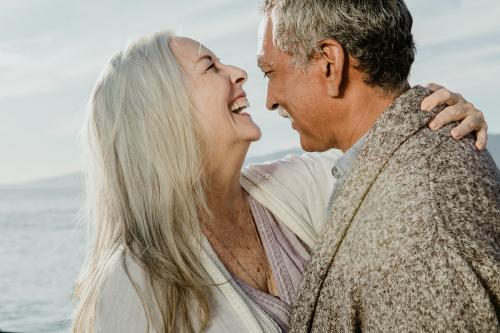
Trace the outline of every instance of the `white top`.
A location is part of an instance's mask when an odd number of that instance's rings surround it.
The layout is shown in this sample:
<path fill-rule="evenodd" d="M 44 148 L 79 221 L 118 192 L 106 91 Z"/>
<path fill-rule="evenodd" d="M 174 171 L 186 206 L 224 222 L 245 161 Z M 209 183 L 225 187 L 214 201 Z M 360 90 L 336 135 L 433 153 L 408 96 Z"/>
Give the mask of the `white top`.
<path fill-rule="evenodd" d="M 289 155 L 283 159 L 267 163 L 251 165 L 242 170 L 241 185 L 251 196 L 269 210 L 307 245 L 312 248 L 326 219 L 326 211 L 329 195 L 335 185 L 335 180 L 331 173 L 331 168 L 342 153 L 336 149 L 321 153 L 305 153 L 299 156 Z M 156 333 L 152 327 L 147 328 L 146 316 L 138 295 L 123 267 L 124 261 L 136 288 L 146 288 L 145 272 L 133 260 L 119 251 L 114 257 L 106 273 L 105 281 L 100 294 L 100 299 L 97 305 L 95 323 L 95 333 Z M 208 240 L 204 237 L 202 245 L 201 263 L 213 281 L 220 285 L 213 288 L 212 318 L 206 332 L 279 333 L 280 329 L 241 289 L 235 282 L 231 280 L 231 276 L 210 246 Z M 193 326 L 199 327 L 195 314 L 193 314 Z"/>

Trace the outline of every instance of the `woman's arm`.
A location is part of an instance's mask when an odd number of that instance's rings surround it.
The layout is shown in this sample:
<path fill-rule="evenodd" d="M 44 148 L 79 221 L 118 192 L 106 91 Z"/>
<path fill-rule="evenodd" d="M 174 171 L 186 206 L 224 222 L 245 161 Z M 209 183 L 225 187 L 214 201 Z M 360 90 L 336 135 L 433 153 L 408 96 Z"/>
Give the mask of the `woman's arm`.
<path fill-rule="evenodd" d="M 268 209 L 303 241 L 309 246 L 313 247 L 326 218 L 326 209 L 329 196 L 335 184 L 335 180 L 331 172 L 331 168 L 342 154 L 340 150 L 331 150 L 321 153 L 306 153 L 299 155 L 290 155 L 282 159 L 258 164 L 249 165 L 242 170 L 242 178 L 241 185 L 255 199 Z"/>

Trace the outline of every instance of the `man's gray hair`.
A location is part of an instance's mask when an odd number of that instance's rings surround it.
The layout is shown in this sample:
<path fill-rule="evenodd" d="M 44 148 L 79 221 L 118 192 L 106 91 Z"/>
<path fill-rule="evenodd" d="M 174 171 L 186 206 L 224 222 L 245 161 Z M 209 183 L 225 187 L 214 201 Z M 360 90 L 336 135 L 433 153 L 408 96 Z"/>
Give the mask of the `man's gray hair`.
<path fill-rule="evenodd" d="M 410 69 L 415 57 L 415 47 L 411 30 L 413 22 L 411 14 L 403 0 L 264 0 L 263 12 L 273 18 L 273 42 L 279 49 L 292 55 L 297 64 L 306 65 L 319 50 L 318 46 L 320 41 L 329 38 L 337 40 L 344 48 L 346 53 L 358 61 L 358 69 L 365 73 L 365 83 L 380 87 L 387 91 L 398 91 L 406 87 Z"/>

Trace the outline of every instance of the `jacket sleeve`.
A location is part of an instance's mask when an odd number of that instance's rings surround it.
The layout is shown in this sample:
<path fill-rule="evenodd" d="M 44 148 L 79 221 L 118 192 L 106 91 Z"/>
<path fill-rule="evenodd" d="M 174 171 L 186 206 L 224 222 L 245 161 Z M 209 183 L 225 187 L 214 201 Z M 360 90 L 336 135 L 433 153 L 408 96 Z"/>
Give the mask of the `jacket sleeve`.
<path fill-rule="evenodd" d="M 385 278 L 380 284 L 380 288 L 373 288 L 375 293 L 369 299 L 376 315 L 371 321 L 380 327 L 381 331 L 475 332 L 500 332 L 499 316 L 500 307 L 500 178 L 498 170 L 488 152 L 480 153 L 474 150 L 472 143 L 454 141 L 450 139 L 443 142 L 434 155 L 429 158 L 430 203 L 432 211 L 430 225 L 434 226 L 435 233 L 423 243 L 414 248 L 413 255 L 403 256 L 396 260 Z M 397 329 L 404 326 L 405 330 Z"/>
<path fill-rule="evenodd" d="M 318 235 L 326 220 L 326 211 L 329 197 L 335 185 L 335 181 L 331 171 L 336 160 L 343 154 L 337 150 L 330 150 L 322 153 L 304 153 L 300 155 L 289 155 L 282 159 L 260 164 L 253 164 L 244 169 L 242 185 L 253 197 L 268 209 L 310 246 L 317 240 Z M 301 228 L 305 230 L 297 231 Z"/>
<path fill-rule="evenodd" d="M 450 138 L 441 144 L 435 156 L 430 159 L 430 177 L 431 199 L 435 222 L 438 227 L 445 246 L 449 248 L 450 266 L 465 279 L 465 287 L 469 291 L 478 288 L 477 293 L 471 295 L 469 300 L 464 299 L 464 305 L 468 300 L 471 307 L 485 302 L 492 307 L 493 312 L 488 315 L 486 304 L 482 312 L 477 312 L 476 316 L 468 318 L 470 322 L 482 317 L 487 322 L 486 317 L 495 313 L 494 320 L 499 326 L 500 302 L 500 173 L 494 161 L 488 151 L 479 152 L 474 148 L 472 135 L 466 139 L 457 142 Z M 452 261 L 452 254 L 456 254 L 456 259 Z"/>
<path fill-rule="evenodd" d="M 138 294 L 124 268 L 123 264 L 127 262 L 127 269 L 129 273 L 139 285 L 143 283 L 142 272 L 137 264 L 133 263 L 131 259 L 124 261 L 121 254 L 109 267 L 102 287 L 100 291 L 99 300 L 96 310 L 95 323 L 95 333 L 147 333 L 152 332 L 151 327 L 149 331 L 145 312 Z"/>
<path fill-rule="evenodd" d="M 430 244 L 419 253 L 395 263 L 394 267 L 383 280 L 377 282 L 379 286 L 366 295 L 364 308 L 368 312 L 363 320 L 364 326 L 369 327 L 368 332 L 500 332 L 494 292 L 483 284 L 482 277 L 473 269 L 468 261 L 454 249 L 440 244 Z"/>

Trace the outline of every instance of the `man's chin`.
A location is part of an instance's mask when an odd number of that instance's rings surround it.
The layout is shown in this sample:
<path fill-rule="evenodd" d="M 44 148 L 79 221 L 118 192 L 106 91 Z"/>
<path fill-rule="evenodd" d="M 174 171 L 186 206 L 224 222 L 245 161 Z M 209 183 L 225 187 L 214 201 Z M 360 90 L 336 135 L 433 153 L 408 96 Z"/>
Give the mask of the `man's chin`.
<path fill-rule="evenodd" d="M 306 152 L 322 152 L 330 149 L 330 147 L 329 147 L 322 142 L 320 142 L 311 138 L 305 137 L 302 134 L 300 137 L 301 148 Z"/>

